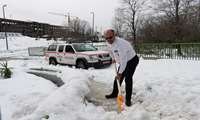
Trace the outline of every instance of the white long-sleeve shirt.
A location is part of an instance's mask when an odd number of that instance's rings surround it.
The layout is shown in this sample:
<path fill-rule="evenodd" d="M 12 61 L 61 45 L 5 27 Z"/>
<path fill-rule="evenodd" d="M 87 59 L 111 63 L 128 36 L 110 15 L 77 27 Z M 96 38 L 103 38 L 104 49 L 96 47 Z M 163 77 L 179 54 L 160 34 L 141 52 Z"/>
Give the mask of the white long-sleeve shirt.
<path fill-rule="evenodd" d="M 122 73 L 125 69 L 128 61 L 132 59 L 136 54 L 135 50 L 134 50 L 132 45 L 127 41 L 118 37 L 116 37 L 114 42 L 110 45 L 109 46 L 111 54 L 111 57 L 120 65 L 120 69 L 119 69 L 118 73 Z"/>

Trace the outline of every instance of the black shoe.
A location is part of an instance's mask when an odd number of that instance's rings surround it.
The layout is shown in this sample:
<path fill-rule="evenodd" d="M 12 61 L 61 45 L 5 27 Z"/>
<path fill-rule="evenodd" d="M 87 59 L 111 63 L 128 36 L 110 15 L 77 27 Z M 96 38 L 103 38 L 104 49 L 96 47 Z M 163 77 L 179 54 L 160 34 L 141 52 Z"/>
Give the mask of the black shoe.
<path fill-rule="evenodd" d="M 116 98 L 117 98 L 117 95 L 111 94 L 109 95 L 105 95 L 105 98 L 109 99 Z"/>
<path fill-rule="evenodd" d="M 130 100 L 126 100 L 125 105 L 126 103 L 126 106 L 130 107 L 132 105 Z"/>

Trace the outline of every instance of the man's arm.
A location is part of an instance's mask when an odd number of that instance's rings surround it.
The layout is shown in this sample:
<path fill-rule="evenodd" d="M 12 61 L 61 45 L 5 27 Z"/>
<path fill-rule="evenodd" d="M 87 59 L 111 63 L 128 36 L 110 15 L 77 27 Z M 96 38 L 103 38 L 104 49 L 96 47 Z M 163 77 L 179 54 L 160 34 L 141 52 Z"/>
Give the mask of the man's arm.
<path fill-rule="evenodd" d="M 109 53 L 112 59 L 112 63 L 116 63 L 114 56 L 111 50 L 109 50 Z"/>
<path fill-rule="evenodd" d="M 121 48 L 120 46 L 119 53 L 120 65 L 119 72 L 117 73 L 122 74 L 123 73 L 126 67 L 127 63 L 127 59 L 126 48 L 125 48 L 122 46 Z"/>

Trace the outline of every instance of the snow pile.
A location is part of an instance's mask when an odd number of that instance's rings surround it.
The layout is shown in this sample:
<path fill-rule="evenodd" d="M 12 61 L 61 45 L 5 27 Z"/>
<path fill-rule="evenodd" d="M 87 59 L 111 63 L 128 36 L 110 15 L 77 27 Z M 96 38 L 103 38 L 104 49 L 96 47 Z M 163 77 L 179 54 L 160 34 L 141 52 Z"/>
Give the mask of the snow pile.
<path fill-rule="evenodd" d="M 30 114 L 37 108 L 39 103 L 44 99 L 53 91 L 56 89 L 56 86 L 50 82 L 46 80 L 36 76 L 28 74 L 18 69 L 13 69 L 13 74 L 11 79 L 1 79 L 0 77 L 0 104 L 2 115 L 2 120 L 16 120 L 26 115 Z"/>
<path fill-rule="evenodd" d="M 91 103 L 88 103 L 87 98 L 86 100 L 85 95 L 89 93 L 90 89 L 88 88 L 88 84 L 90 84 L 92 78 L 87 71 L 68 68 L 65 68 L 65 69 L 61 75 L 66 84 L 62 86 L 62 87 L 58 89 L 44 100 L 34 112 L 34 113 L 25 117 L 19 120 L 46 120 L 44 119 L 47 115 L 49 118 L 49 120 L 122 120 L 120 119 L 127 120 L 150 120 L 150 118 L 148 114 L 142 107 L 138 106 L 128 110 L 121 114 L 119 114 L 115 111 L 107 112 L 100 106 L 99 107 L 95 106 Z"/>
<path fill-rule="evenodd" d="M 53 40 L 48 41 L 45 39 L 41 39 L 35 40 L 37 39 L 25 36 L 20 35 L 22 34 L 16 34 L 18 35 L 13 35 L 8 37 L 8 49 L 9 49 L 7 52 L 6 47 L 6 40 L 1 38 L 0 39 L 0 57 L 17 57 L 28 56 L 28 48 L 31 47 L 46 47 L 50 44 L 53 43 Z"/>
<path fill-rule="evenodd" d="M 140 62 L 139 68 L 135 77 L 136 81 L 135 82 L 134 88 L 137 96 L 143 99 L 144 102 L 141 104 L 145 110 L 149 112 L 154 118 L 158 118 L 166 120 L 183 120 L 187 119 L 192 120 L 196 120 L 200 118 L 200 92 L 199 94 L 200 86 L 200 78 L 198 70 L 200 66 L 199 61 L 192 61 L 168 60 L 146 61 L 145 60 Z"/>
<path fill-rule="evenodd" d="M 81 71 L 83 70 L 78 70 L 74 69 L 66 68 L 61 75 L 66 84 L 61 87 L 49 96 L 42 102 L 33 114 L 22 119 L 20 120 L 37 120 L 41 119 L 45 116 L 48 115 L 50 120 L 65 120 L 69 119 L 71 120 L 96 119 L 100 117 L 98 113 L 100 112 L 101 113 L 105 111 L 102 109 L 96 109 L 96 107 L 91 104 L 88 104 L 85 98 L 85 96 L 89 91 L 88 87 L 89 81 L 89 80 L 88 76 Z"/>
<path fill-rule="evenodd" d="M 3 120 L 43 120 L 45 116 L 49 116 L 49 120 L 161 120 L 196 120 L 200 119 L 200 78 L 199 73 L 200 61 L 162 60 L 140 60 L 140 63 L 133 78 L 134 79 L 133 86 L 133 95 L 132 99 L 133 105 L 125 108 L 125 111 L 119 114 L 115 111 L 105 111 L 102 106 L 96 106 L 92 103 L 89 103 L 85 97 L 89 93 L 91 92 L 90 86 L 92 81 L 101 82 L 107 86 L 96 86 L 98 90 L 100 89 L 102 96 L 111 92 L 112 85 L 115 74 L 113 66 L 103 69 L 98 69 L 82 70 L 66 67 L 68 66 L 50 66 L 42 59 L 34 59 L 32 60 L 27 60 L 9 61 L 9 65 L 14 68 L 14 75 L 12 79 L 4 80 L 0 79 L 0 100 L 2 111 Z M 50 82 L 44 79 L 25 73 L 26 70 L 33 67 L 36 68 L 43 68 L 61 71 L 55 74 L 63 79 L 62 80 L 66 83 L 62 87 L 57 88 Z"/>

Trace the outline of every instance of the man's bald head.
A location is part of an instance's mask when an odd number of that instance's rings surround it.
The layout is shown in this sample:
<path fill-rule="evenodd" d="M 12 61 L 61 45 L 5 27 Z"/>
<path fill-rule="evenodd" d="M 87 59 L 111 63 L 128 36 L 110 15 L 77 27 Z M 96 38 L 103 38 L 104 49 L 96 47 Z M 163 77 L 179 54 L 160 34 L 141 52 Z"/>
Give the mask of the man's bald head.
<path fill-rule="evenodd" d="M 106 41 L 110 44 L 112 44 L 114 42 L 115 38 L 115 31 L 113 29 L 110 29 L 106 30 L 104 34 Z"/>
<path fill-rule="evenodd" d="M 112 29 L 109 29 L 105 31 L 114 33 L 116 32 Z"/>

